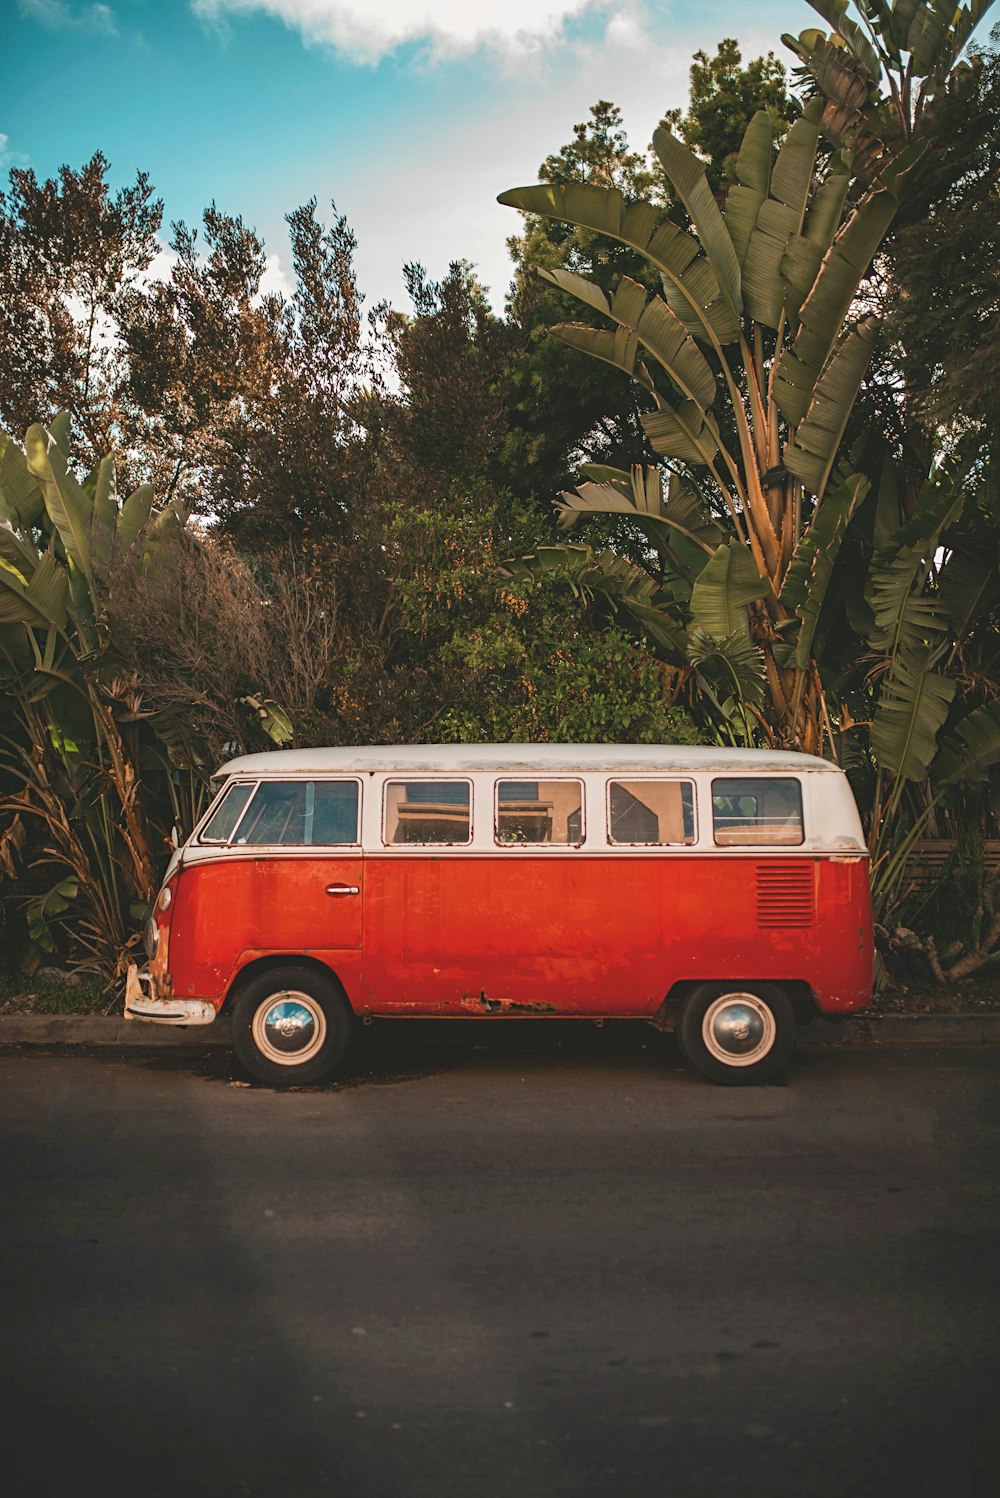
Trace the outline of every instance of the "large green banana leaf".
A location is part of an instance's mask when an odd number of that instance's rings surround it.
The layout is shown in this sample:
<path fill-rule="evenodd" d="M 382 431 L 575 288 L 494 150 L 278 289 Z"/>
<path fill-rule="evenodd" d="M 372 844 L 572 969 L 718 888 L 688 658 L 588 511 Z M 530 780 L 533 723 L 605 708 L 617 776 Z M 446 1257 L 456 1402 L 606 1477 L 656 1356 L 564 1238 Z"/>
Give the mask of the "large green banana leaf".
<path fill-rule="evenodd" d="M 0 434 L 0 517 L 24 532 L 37 521 L 44 508 L 44 500 L 40 484 L 34 474 L 29 470 L 25 456 L 20 446 L 5 434 Z"/>
<path fill-rule="evenodd" d="M 693 465 L 711 465 L 719 449 L 718 431 L 713 420 L 705 416 L 701 408 L 692 402 L 684 402 L 674 411 L 661 400 L 657 411 L 640 413 L 640 422 L 655 453 Z"/>
<path fill-rule="evenodd" d="M 989 618 L 1000 599 L 1000 573 L 995 539 L 985 543 L 979 536 L 971 535 L 949 541 L 949 554 L 941 572 L 939 587 L 941 601 L 948 614 L 955 640 L 962 643 L 973 622 Z"/>
<path fill-rule="evenodd" d="M 653 146 L 670 181 L 685 207 L 714 270 L 724 299 L 735 321 L 739 324 L 744 314 L 739 260 L 714 193 L 707 179 L 705 164 L 667 128 L 661 125 L 653 134 Z"/>
<path fill-rule="evenodd" d="M 498 202 L 527 212 L 564 221 L 610 237 L 635 249 L 661 274 L 666 300 L 691 334 L 702 342 L 727 343 L 739 340 L 742 320 L 734 314 L 722 292 L 712 264 L 700 250 L 699 241 L 664 216 L 662 210 L 646 202 L 628 203 L 616 189 L 575 183 L 562 185 L 543 185 L 513 189 L 500 195 Z"/>
<path fill-rule="evenodd" d="M 651 394 L 655 394 L 655 387 L 651 375 L 639 357 L 640 346 L 637 338 L 625 329 L 595 329 L 586 324 L 568 323 L 549 327 L 548 332 L 562 342 L 613 366 L 641 384 Z"/>
<path fill-rule="evenodd" d="M 663 495 L 659 470 L 637 466 L 631 473 L 595 466 L 592 471 L 603 475 L 603 481 L 583 483 L 576 491 L 564 491 L 556 506 L 559 526 L 566 530 L 582 517 L 598 514 L 615 514 L 627 516 L 635 522 L 655 547 L 663 562 L 690 580 L 705 566 L 706 557 L 713 555 L 721 539 L 718 526 L 705 512 L 698 495 L 675 475 L 671 475 L 667 495 Z"/>
<path fill-rule="evenodd" d="M 890 670 L 882 682 L 872 723 L 871 744 L 878 764 L 904 780 L 923 780 L 937 751 L 937 736 L 945 722 L 956 691 L 956 682 L 931 670 L 934 654 L 926 646 L 896 655 Z"/>
<path fill-rule="evenodd" d="M 791 235 L 786 242 L 780 266 L 781 279 L 784 287 L 784 305 L 786 314 L 792 318 L 795 327 L 802 304 L 816 280 L 824 257 L 832 244 L 841 221 L 851 174 L 834 158 L 829 175 L 814 193 L 810 203 L 803 233 Z"/>
<path fill-rule="evenodd" d="M 938 595 L 921 592 L 929 572 L 929 559 L 921 549 L 904 547 L 888 560 L 874 560 L 871 566 L 868 595 L 876 624 L 868 639 L 872 648 L 892 657 L 901 651 L 911 652 L 939 642 L 948 630 L 948 615 Z"/>
<path fill-rule="evenodd" d="M 80 570 L 93 592 L 93 575 L 90 536 L 92 523 L 92 501 L 69 469 L 66 454 L 45 428 L 36 424 L 29 428 L 25 440 L 25 450 L 29 468 L 41 484 L 47 512 L 61 540 L 71 564 Z"/>
<path fill-rule="evenodd" d="M 850 332 L 831 356 L 815 384 L 809 406 L 784 452 L 784 464 L 816 497 L 822 497 L 836 458 L 848 421 L 871 357 L 877 325 L 875 317 L 868 317 Z"/>
<path fill-rule="evenodd" d="M 801 622 L 795 644 L 795 664 L 801 671 L 807 667 L 812 657 L 813 645 L 825 599 L 844 535 L 857 507 L 867 492 L 869 481 L 864 475 L 852 474 L 827 494 L 817 509 L 791 560 L 781 592 L 781 602 L 796 613 Z"/>
<path fill-rule="evenodd" d="M 51 627 L 60 631 L 66 627 L 69 601 L 69 580 L 65 569 L 59 566 L 52 554 L 47 552 L 40 559 L 30 577 L 26 578 L 4 560 L 0 559 L 0 624 L 23 624 L 34 627 Z"/>
<path fill-rule="evenodd" d="M 960 721 L 950 732 L 931 765 L 931 776 L 936 785 L 943 787 L 961 780 L 975 780 L 984 778 L 987 771 L 1000 761 L 1000 702 L 995 701 L 984 704 Z"/>
<path fill-rule="evenodd" d="M 807 410 L 821 372 L 841 332 L 842 325 L 861 280 L 896 211 L 897 199 L 887 188 L 879 188 L 864 200 L 835 240 L 799 312 L 799 328 L 794 341 L 781 357 L 775 381 L 775 395 L 783 416 L 792 428 L 797 427 Z"/>
<path fill-rule="evenodd" d="M 704 633 L 716 640 L 726 639 L 738 631 L 748 632 L 748 604 L 765 596 L 768 584 L 758 574 L 749 550 L 742 542 L 734 538 L 726 544 L 721 545 L 700 573 L 692 588 L 691 609 L 694 620 Z"/>
<path fill-rule="evenodd" d="M 735 183 L 729 188 L 724 209 L 724 217 L 740 266 L 744 266 L 747 249 L 761 206 L 769 196 L 773 141 L 773 129 L 770 114 L 765 110 L 759 110 L 753 116 L 744 135 L 735 163 Z"/>
<path fill-rule="evenodd" d="M 715 397 L 715 378 L 704 356 L 682 324 L 659 296 L 650 296 L 645 287 L 628 277 L 623 277 L 610 303 L 600 289 L 583 278 L 561 270 L 540 270 L 539 275 L 614 321 L 625 331 L 635 335 L 641 345 L 654 356 L 684 398 L 697 402 L 706 411 Z"/>
<path fill-rule="evenodd" d="M 839 35 L 862 65 L 873 82 L 877 82 L 881 75 L 881 58 L 859 25 L 848 16 L 849 0 L 807 0 L 811 6 Z"/>
<path fill-rule="evenodd" d="M 113 552 L 118 514 L 114 458 L 109 455 L 102 459 L 93 472 L 84 487 L 91 494 L 92 514 L 90 538 L 93 563 L 98 572 L 104 572 L 110 564 Z"/>
<path fill-rule="evenodd" d="M 153 487 L 147 483 L 138 486 L 123 504 L 117 520 L 116 535 L 117 543 L 123 552 L 129 550 L 135 543 L 140 533 L 146 526 L 150 517 L 154 496 Z"/>
<path fill-rule="evenodd" d="M 819 101 L 810 101 L 803 113 L 790 129 L 778 153 L 771 176 L 769 195 L 761 204 L 746 253 L 743 270 L 743 295 L 747 313 L 755 321 L 774 329 L 778 328 L 783 309 L 784 289 L 781 268 L 786 246 L 790 238 L 802 232 L 811 189 L 819 136 L 818 121 L 822 106 Z"/>

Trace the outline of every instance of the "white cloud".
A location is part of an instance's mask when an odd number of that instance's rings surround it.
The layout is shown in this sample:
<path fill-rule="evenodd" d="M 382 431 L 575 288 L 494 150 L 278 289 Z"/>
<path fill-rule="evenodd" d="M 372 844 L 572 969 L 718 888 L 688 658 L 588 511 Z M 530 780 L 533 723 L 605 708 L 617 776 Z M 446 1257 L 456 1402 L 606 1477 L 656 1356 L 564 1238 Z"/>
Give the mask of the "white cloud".
<path fill-rule="evenodd" d="M 353 61 L 374 64 L 401 47 L 415 43 L 423 55 L 438 61 L 486 50 L 525 60 L 566 37 L 566 23 L 585 14 L 624 8 L 612 0 L 362 0 L 360 0 L 191 0 L 193 11 L 207 21 L 219 22 L 230 16 L 264 13 L 299 31 L 307 42 L 330 45 Z M 55 0 L 36 0 L 48 4 Z"/>
<path fill-rule="evenodd" d="M 18 8 L 22 16 L 35 21 L 50 30 L 61 30 L 72 29 L 98 31 L 111 35 L 117 35 L 117 27 L 114 12 L 110 6 L 104 3 L 95 3 L 75 7 L 66 0 L 18 0 Z"/>
<path fill-rule="evenodd" d="M 473 261 L 496 306 L 501 306 L 512 274 L 505 238 L 520 232 L 520 215 L 496 203 L 497 194 L 510 187 L 534 183 L 541 159 L 571 139 L 573 124 L 588 119 L 590 106 L 603 98 L 620 104 L 632 149 L 644 151 L 664 111 L 686 101 L 691 53 L 690 42 L 660 42 L 642 29 L 640 13 L 632 6 L 619 5 L 598 39 L 569 41 L 559 66 L 548 69 L 543 88 L 522 71 L 504 91 L 503 118 L 498 118 L 495 97 L 485 101 L 481 115 L 466 115 L 459 131 L 450 117 L 414 116 L 392 155 L 380 158 L 376 172 L 368 160 L 359 160 L 357 172 L 347 177 L 340 162 L 335 176 L 315 187 L 321 201 L 334 196 L 358 237 L 357 265 L 359 286 L 373 300 L 386 295 L 398 306 L 406 306 L 400 267 L 403 259 L 420 261 L 434 280 L 442 279 L 452 258 Z M 642 51 L 642 67 L 636 66 L 636 50 Z"/>
<path fill-rule="evenodd" d="M 292 297 L 295 289 L 292 277 L 282 263 L 280 256 L 276 253 L 267 254 L 265 269 L 261 280 L 259 294 L 260 298 L 272 294 L 279 294 L 288 299 Z"/>

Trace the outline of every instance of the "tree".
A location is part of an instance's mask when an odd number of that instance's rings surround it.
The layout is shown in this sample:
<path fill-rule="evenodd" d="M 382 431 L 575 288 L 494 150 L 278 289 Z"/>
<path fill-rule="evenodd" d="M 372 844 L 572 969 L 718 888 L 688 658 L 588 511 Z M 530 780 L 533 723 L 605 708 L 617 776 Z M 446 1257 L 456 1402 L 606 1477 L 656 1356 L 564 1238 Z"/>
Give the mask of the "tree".
<path fill-rule="evenodd" d="M 765 691 L 757 716 L 769 741 L 818 751 L 828 731 L 822 684 L 812 646 L 820 589 L 863 487 L 859 476 L 833 482 L 840 443 L 871 352 L 875 329 L 873 319 L 848 320 L 853 299 L 896 208 L 900 170 L 888 171 L 844 221 L 848 166 L 837 157 L 815 181 L 821 108 L 817 102 L 799 117 L 774 157 L 771 117 L 762 110 L 751 121 L 737 158 L 735 183 L 721 212 L 699 158 L 663 126 L 653 144 L 698 237 L 675 226 L 654 202 L 629 203 L 617 190 L 577 185 L 514 189 L 499 200 L 526 212 L 567 220 L 630 245 L 663 280 L 663 298 L 623 276 L 613 296 L 574 273 L 540 267 L 542 277 L 613 323 L 613 331 L 566 323 L 551 330 L 565 343 L 624 371 L 647 395 L 641 421 L 650 444 L 676 478 L 664 501 L 657 485 L 640 482 L 631 498 L 620 475 L 603 496 L 590 492 L 566 501 L 570 509 L 631 511 L 636 518 L 674 532 L 705 526 L 707 499 L 725 519 L 729 537 L 686 561 L 691 614 L 715 654 L 732 655 L 734 670 L 746 674 L 749 641 Z M 788 601 L 782 591 L 792 578 L 808 583 L 807 596 Z M 705 649 L 700 637 L 683 645 L 689 661 Z M 718 396 L 728 425 L 714 412 Z"/>
<path fill-rule="evenodd" d="M 795 114 L 788 94 L 786 69 L 771 51 L 750 61 L 744 69 L 738 41 L 726 37 L 718 43 L 714 57 L 700 49 L 695 55 L 690 71 L 690 91 L 687 112 L 676 108 L 667 112 L 660 124 L 668 127 L 705 162 L 708 181 L 717 194 L 733 179 L 736 155 L 750 121 L 758 110 L 765 107 L 771 119 L 773 138 L 780 142 Z"/>
<path fill-rule="evenodd" d="M 12 169 L 8 194 L 0 194 L 0 361 L 5 373 L 0 395 L 0 420 L 9 430 L 24 431 L 31 423 L 49 421 L 60 408 L 68 411 L 83 439 L 85 460 L 95 462 L 113 445 L 124 410 L 123 371 L 119 341 L 126 308 L 159 249 L 156 237 L 162 218 L 162 203 L 154 198 L 147 175 L 139 172 L 133 185 L 112 196 L 107 185 L 108 161 L 99 151 L 78 171 L 62 166 L 58 178 L 39 183 L 33 170 Z"/>

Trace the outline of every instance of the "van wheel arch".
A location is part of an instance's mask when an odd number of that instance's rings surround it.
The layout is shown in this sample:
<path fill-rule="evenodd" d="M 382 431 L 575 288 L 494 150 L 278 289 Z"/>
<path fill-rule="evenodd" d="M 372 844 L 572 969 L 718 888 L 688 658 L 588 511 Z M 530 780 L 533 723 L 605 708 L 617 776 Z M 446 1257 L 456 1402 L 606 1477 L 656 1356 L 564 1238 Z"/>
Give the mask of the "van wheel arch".
<path fill-rule="evenodd" d="M 667 993 L 659 1009 L 650 1021 L 654 1028 L 664 1032 L 675 1032 L 684 1005 L 691 994 L 707 985 L 719 987 L 725 984 L 731 987 L 736 985 L 737 980 L 707 976 L 694 979 L 678 980 Z M 805 980 L 762 978 L 743 978 L 737 981 L 752 988 L 760 984 L 781 991 L 792 1006 L 799 1024 L 805 1024 L 821 1015 L 813 990 Z"/>
<path fill-rule="evenodd" d="M 220 1013 L 231 1014 L 233 1008 L 248 985 L 261 975 L 269 971 L 290 966 L 311 969 L 328 982 L 334 984 L 343 1002 L 352 1015 L 354 1010 L 343 984 L 335 970 L 321 960 L 302 953 L 290 952 L 281 954 L 272 954 L 253 960 L 240 969 L 230 982 Z"/>

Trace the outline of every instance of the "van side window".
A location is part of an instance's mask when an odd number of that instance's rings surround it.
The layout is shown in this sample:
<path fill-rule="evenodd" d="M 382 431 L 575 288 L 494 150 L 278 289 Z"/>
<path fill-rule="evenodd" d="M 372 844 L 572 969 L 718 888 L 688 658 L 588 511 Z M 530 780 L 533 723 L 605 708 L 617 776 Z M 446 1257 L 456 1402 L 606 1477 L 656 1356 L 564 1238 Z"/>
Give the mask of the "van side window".
<path fill-rule="evenodd" d="M 384 840 L 387 845 L 442 844 L 467 844 L 471 839 L 471 784 L 466 781 L 388 781 L 385 790 L 385 805 Z"/>
<path fill-rule="evenodd" d="M 689 845 L 695 841 L 694 788 L 690 781 L 665 780 L 613 781 L 609 782 L 609 841 L 615 844 L 666 845 Z"/>
<path fill-rule="evenodd" d="M 217 842 L 225 842 L 229 840 L 255 788 L 254 783 L 232 784 L 226 791 L 221 801 L 200 834 L 200 841 Z"/>
<path fill-rule="evenodd" d="M 359 785 L 353 781 L 314 781 L 262 782 L 236 830 L 234 841 L 237 846 L 326 846 L 358 843 Z"/>
<path fill-rule="evenodd" d="M 576 845 L 582 842 L 583 830 L 582 797 L 582 781 L 565 779 L 546 781 L 501 781 L 497 784 L 495 838 L 500 844 L 555 844 Z"/>
<path fill-rule="evenodd" d="M 797 780 L 769 776 L 765 778 L 717 779 L 712 784 L 712 806 L 715 843 L 722 846 L 798 845 L 804 841 L 801 786 Z"/>

